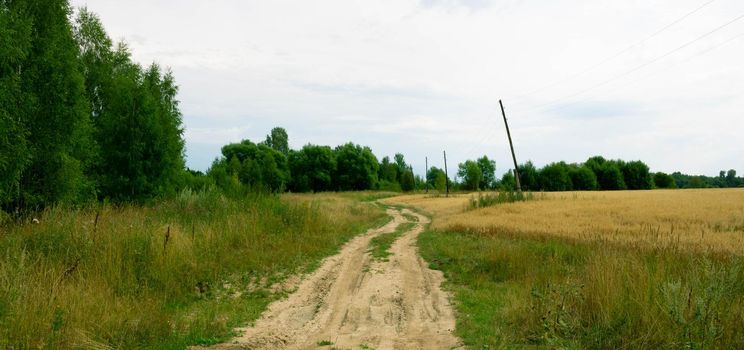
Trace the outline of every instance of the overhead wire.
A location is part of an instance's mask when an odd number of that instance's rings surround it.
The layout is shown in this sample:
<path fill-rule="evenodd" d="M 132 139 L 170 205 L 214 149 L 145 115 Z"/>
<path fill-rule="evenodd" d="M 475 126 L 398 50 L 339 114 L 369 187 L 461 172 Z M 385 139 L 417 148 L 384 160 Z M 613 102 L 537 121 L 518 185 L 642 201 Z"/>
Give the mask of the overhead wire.
<path fill-rule="evenodd" d="M 612 55 L 585 69 L 567 77 L 515 97 L 517 106 L 521 103 L 518 101 L 545 89 L 556 86 L 584 75 L 602 66 L 663 33 L 716 1 L 717 0 L 708 0 L 697 7 L 678 18 L 644 38 L 626 47 Z M 527 113 L 544 109 L 549 106 L 557 104 L 566 99 L 582 95 L 602 87 L 625 77 L 651 65 L 705 38 L 744 18 L 743 14 L 695 38 L 651 60 L 634 67 L 597 84 L 595 84 L 587 88 L 540 105 L 527 111 Z M 494 127 L 491 132 L 486 132 L 484 136 L 467 151 L 466 154 L 469 158 L 475 149 L 482 146 L 485 141 L 491 136 L 495 136 L 496 131 Z M 702 55 L 728 43 L 740 37 L 741 35 L 730 39 L 714 47 L 692 56 L 687 60 Z M 588 100 L 590 97 L 571 103 L 572 105 L 578 103 Z M 639 80 L 646 80 L 647 76 Z"/>
<path fill-rule="evenodd" d="M 581 71 L 572 74 L 567 77 L 558 80 L 513 98 L 512 100 L 519 104 L 519 101 L 536 93 L 572 80 L 592 71 L 598 68 L 622 55 L 652 39 L 686 19 L 717 0 L 709 0 L 680 17 L 646 37 L 624 48 L 612 55 L 607 57 L 599 62 Z"/>
<path fill-rule="evenodd" d="M 708 32 L 693 39 L 651 60 L 641 64 L 601 82 L 584 89 L 537 106 L 529 110 L 530 113 L 538 110 L 542 110 L 558 103 L 566 99 L 581 95 L 606 85 L 651 65 L 675 53 L 680 51 L 697 42 L 744 18 L 744 14 L 742 14 Z"/>
<path fill-rule="evenodd" d="M 465 159 L 469 159 L 473 155 L 477 148 L 483 147 L 485 141 L 491 137 L 496 133 L 497 126 L 492 117 L 486 119 L 486 123 L 491 125 L 487 125 L 484 129 L 486 131 L 480 135 L 482 135 L 477 142 L 471 143 L 471 147 L 467 151 L 462 154 L 466 156 Z"/>
<path fill-rule="evenodd" d="M 645 81 L 656 76 L 661 73 L 668 71 L 677 67 L 679 64 L 688 62 L 693 59 L 705 55 L 738 39 L 744 37 L 744 32 L 739 34 L 713 46 L 688 57 L 675 66 L 667 66 L 666 69 L 647 75 L 645 75 L 637 79 L 632 80 L 625 84 L 618 86 L 621 88 L 636 85 L 640 82 Z M 596 98 L 598 95 L 594 95 L 562 105 L 555 110 L 561 110 Z M 617 89 L 608 95 L 604 93 L 604 97 L 616 95 L 623 91 Z"/>

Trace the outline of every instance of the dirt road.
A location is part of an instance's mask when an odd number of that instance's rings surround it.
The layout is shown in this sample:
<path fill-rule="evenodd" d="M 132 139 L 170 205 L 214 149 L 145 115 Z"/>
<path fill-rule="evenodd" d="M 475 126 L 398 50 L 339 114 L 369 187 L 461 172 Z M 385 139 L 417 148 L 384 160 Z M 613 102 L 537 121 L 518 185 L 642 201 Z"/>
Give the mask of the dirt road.
<path fill-rule="evenodd" d="M 296 291 L 287 298 L 273 303 L 255 325 L 240 330 L 243 335 L 225 344 L 214 346 L 209 349 L 447 349 L 460 348 L 461 341 L 451 334 L 455 326 L 455 319 L 447 295 L 439 288 L 443 278 L 439 271 L 430 270 L 418 254 L 415 244 L 418 235 L 430 219 L 405 209 L 403 211 L 388 209 L 392 220 L 384 226 L 370 231 L 348 242 L 338 254 L 324 260 L 321 267 L 302 281 Z M 416 217 L 418 222 L 413 229 L 403 234 L 391 247 L 388 261 L 373 260 L 368 252 L 370 239 L 380 234 L 394 231 L 399 224 L 409 221 L 402 213 Z"/>

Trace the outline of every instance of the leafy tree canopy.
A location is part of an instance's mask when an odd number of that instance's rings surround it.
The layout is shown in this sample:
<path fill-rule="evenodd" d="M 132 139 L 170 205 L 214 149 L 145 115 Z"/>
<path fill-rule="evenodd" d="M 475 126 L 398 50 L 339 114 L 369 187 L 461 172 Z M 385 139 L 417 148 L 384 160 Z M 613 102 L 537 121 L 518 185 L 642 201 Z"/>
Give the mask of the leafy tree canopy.
<path fill-rule="evenodd" d="M 463 181 L 462 186 L 463 184 L 464 189 L 472 191 L 480 189 L 480 185 L 483 178 L 483 173 L 481 169 L 476 161 L 469 160 L 459 164 L 458 169 L 458 175 Z"/>

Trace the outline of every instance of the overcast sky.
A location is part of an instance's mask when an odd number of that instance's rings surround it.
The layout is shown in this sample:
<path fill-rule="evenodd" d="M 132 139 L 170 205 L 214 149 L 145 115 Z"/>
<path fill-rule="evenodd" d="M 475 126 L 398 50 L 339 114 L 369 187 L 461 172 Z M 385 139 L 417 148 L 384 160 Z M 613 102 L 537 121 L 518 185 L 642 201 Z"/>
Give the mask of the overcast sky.
<path fill-rule="evenodd" d="M 644 161 L 655 171 L 676 171 L 712 175 L 730 167 L 744 173 L 744 0 L 534 0 L 367 0 L 298 1 L 176 0 L 72 0 L 73 6 L 85 6 L 100 16 L 112 39 L 128 42 L 135 60 L 144 64 L 155 62 L 172 69 L 179 84 L 189 167 L 205 171 L 224 144 L 248 138 L 260 142 L 274 125 L 287 129 L 292 149 L 309 143 L 335 146 L 349 141 L 370 146 L 378 158 L 400 152 L 422 174 L 426 155 L 430 165 L 442 167 L 442 151 L 446 149 L 451 170 L 459 162 L 485 155 L 496 160 L 499 175 L 512 167 L 498 100 L 503 98 L 519 162 L 531 159 L 539 166 L 555 161 L 581 162 L 593 155 Z"/>

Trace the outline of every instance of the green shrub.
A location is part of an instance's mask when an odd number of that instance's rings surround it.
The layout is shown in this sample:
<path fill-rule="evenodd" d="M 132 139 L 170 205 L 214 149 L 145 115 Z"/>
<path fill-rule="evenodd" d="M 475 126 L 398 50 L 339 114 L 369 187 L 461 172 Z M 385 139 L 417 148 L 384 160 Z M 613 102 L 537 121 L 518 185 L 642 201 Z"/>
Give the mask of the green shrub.
<path fill-rule="evenodd" d="M 469 203 L 468 208 L 472 210 L 473 209 L 483 208 L 499 204 L 533 200 L 537 199 L 532 192 L 504 191 L 493 193 L 479 193 L 477 197 L 471 197 Z"/>

